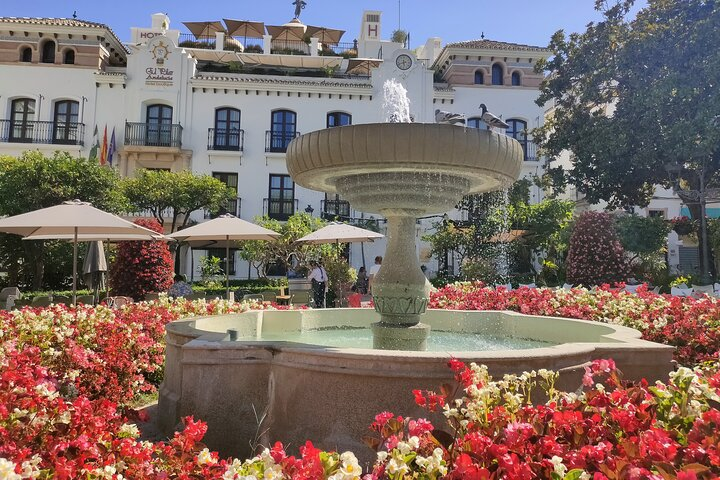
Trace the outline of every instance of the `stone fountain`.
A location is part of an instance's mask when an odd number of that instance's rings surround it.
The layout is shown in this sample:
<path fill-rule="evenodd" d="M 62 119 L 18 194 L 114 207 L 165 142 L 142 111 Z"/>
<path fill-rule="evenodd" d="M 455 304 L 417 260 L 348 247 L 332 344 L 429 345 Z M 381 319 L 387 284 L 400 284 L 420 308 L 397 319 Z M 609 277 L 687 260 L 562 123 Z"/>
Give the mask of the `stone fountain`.
<path fill-rule="evenodd" d="M 386 218 L 388 243 L 381 270 L 373 282 L 372 293 L 376 311 L 381 314 L 381 320 L 373 325 L 374 348 L 397 350 L 425 350 L 430 327 L 420 321 L 427 307 L 430 287 L 421 269 L 415 248 L 415 226 L 418 217 L 443 213 L 453 209 L 462 196 L 503 189 L 519 177 L 523 160 L 523 151 L 519 142 L 505 135 L 490 131 L 442 124 L 400 123 L 366 124 L 338 127 L 305 134 L 291 142 L 287 150 L 287 168 L 295 182 L 310 189 L 339 194 L 360 211 L 380 214 Z M 389 115 L 394 120 L 409 118 L 407 111 Z"/>

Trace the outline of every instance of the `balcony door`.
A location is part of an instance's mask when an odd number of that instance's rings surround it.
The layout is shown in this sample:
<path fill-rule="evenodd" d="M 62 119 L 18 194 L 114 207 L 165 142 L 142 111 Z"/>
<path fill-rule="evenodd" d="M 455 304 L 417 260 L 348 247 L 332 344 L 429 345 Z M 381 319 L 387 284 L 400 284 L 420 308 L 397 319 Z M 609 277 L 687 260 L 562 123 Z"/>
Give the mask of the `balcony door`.
<path fill-rule="evenodd" d="M 294 194 L 294 183 L 289 175 L 281 175 L 271 174 L 269 180 L 268 217 L 278 220 L 287 220 L 290 216 L 294 214 L 295 201 Z"/>
<path fill-rule="evenodd" d="M 54 119 L 53 126 L 53 143 L 62 144 L 78 144 L 79 103 L 76 101 L 67 100 L 61 101 L 55 103 Z"/>
<path fill-rule="evenodd" d="M 524 160 L 528 161 L 528 150 L 527 127 L 527 122 L 519 119 L 510 119 L 505 123 L 509 124 L 505 134 L 517 140 L 521 145 L 523 149 L 524 155 Z"/>
<path fill-rule="evenodd" d="M 172 107 L 166 105 L 156 104 L 147 107 L 146 123 L 147 125 L 147 146 L 171 146 L 172 142 L 172 115 L 173 111 Z"/>
<path fill-rule="evenodd" d="M 12 142 L 31 143 L 33 140 L 33 135 L 35 124 L 35 100 L 27 98 L 13 100 L 10 121 L 10 131 L 9 140 Z"/>
<path fill-rule="evenodd" d="M 272 112 L 270 152 L 285 152 L 289 143 L 295 138 L 296 130 L 296 113 L 288 110 L 280 110 Z"/>
<path fill-rule="evenodd" d="M 215 125 L 214 146 L 216 150 L 231 150 L 236 151 L 240 150 L 240 110 L 233 108 L 220 108 L 216 110 L 215 119 Z"/>

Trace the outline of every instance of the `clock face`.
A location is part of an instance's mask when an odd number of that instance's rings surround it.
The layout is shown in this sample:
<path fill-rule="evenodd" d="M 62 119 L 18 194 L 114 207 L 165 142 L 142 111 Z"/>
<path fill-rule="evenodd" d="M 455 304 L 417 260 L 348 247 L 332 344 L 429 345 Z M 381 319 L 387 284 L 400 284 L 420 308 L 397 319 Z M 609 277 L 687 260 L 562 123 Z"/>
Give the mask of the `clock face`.
<path fill-rule="evenodd" d="M 397 67 L 402 70 L 408 70 L 412 65 L 412 59 L 409 55 L 405 54 L 402 54 L 397 57 L 396 62 Z"/>

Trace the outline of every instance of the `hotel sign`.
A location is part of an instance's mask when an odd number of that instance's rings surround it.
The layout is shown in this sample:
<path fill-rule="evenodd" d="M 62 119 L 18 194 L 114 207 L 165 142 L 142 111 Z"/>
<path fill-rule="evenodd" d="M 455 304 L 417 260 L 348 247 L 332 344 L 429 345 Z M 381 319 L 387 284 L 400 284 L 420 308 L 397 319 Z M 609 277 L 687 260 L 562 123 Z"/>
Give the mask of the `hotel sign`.
<path fill-rule="evenodd" d="M 166 61 L 170 55 L 169 46 L 161 41 L 151 48 L 150 52 L 155 63 L 155 66 L 147 67 L 145 71 L 146 77 L 145 84 L 151 86 L 159 86 L 166 87 L 173 86 L 174 80 L 174 71 L 166 67 Z"/>

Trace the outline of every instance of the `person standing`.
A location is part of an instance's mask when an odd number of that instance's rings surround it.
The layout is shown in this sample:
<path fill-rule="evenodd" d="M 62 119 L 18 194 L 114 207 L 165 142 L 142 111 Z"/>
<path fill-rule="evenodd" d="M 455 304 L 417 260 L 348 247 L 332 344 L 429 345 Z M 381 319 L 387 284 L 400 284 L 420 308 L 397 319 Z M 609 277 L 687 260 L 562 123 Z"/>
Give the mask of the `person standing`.
<path fill-rule="evenodd" d="M 360 294 L 364 295 L 368 293 L 368 280 L 367 273 L 365 267 L 360 267 L 357 273 L 357 278 L 353 290 Z"/>
<path fill-rule="evenodd" d="M 376 256 L 374 265 L 370 267 L 368 274 L 369 275 L 368 282 L 368 291 L 372 294 L 372 286 L 374 278 L 378 273 L 380 269 L 383 260 L 383 256 Z"/>
<path fill-rule="evenodd" d="M 326 269 L 316 261 L 310 261 L 311 272 L 308 277 L 311 281 L 314 299 L 315 308 L 324 308 L 325 304 L 325 297 L 328 279 Z"/>

